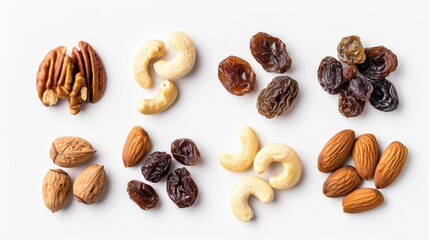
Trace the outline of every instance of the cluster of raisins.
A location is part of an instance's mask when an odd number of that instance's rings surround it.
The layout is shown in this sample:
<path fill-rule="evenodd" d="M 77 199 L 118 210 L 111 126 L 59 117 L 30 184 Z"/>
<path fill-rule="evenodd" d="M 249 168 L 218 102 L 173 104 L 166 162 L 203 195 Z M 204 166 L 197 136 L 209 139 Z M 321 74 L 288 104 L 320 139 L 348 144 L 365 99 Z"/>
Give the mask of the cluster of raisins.
<path fill-rule="evenodd" d="M 359 115 L 363 112 L 366 101 L 369 101 L 372 106 L 380 111 L 387 112 L 397 109 L 399 102 L 398 96 L 394 85 L 385 78 L 396 69 L 398 63 L 396 55 L 391 51 L 383 46 L 364 48 L 358 36 L 353 35 L 342 38 L 337 48 L 339 61 L 333 57 L 328 56 L 322 59 L 318 69 L 318 80 L 322 88 L 331 95 L 339 94 L 338 110 L 344 117 L 355 117 Z"/>
<path fill-rule="evenodd" d="M 279 76 L 274 78 L 268 86 L 260 92 L 257 101 L 257 109 L 260 114 L 268 118 L 272 118 L 280 115 L 289 108 L 298 95 L 298 82 L 288 76 Z M 251 53 L 257 61 L 267 72 L 284 73 L 291 67 L 292 61 L 286 50 L 286 45 L 280 39 L 263 32 L 259 32 L 253 36 L 250 41 L 250 47 Z M 256 80 L 256 75 L 249 63 L 245 60 L 235 56 L 229 56 L 220 63 L 218 67 L 218 78 L 227 91 L 238 96 L 242 96 L 253 91 Z"/>

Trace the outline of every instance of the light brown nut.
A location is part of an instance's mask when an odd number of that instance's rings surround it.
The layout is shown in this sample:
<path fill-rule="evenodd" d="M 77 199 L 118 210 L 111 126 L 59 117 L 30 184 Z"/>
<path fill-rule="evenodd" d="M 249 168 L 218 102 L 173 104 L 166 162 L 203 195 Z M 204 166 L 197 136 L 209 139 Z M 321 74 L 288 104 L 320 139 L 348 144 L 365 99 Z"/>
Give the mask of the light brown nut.
<path fill-rule="evenodd" d="M 319 155 L 318 160 L 318 167 L 319 171 L 327 173 L 335 171 L 347 158 L 350 154 L 352 150 L 355 140 L 355 131 L 348 129 L 339 132 L 330 139 L 326 144 Z"/>
<path fill-rule="evenodd" d="M 167 109 L 173 104 L 177 97 L 178 93 L 177 88 L 174 83 L 168 80 L 164 80 L 161 84 L 160 88 L 157 93 L 155 97 L 150 99 L 144 99 L 138 100 L 137 104 L 137 108 L 140 113 L 148 115 L 155 114 L 159 113 Z"/>
<path fill-rule="evenodd" d="M 60 169 L 50 169 L 46 174 L 43 181 L 42 191 L 43 197 L 44 202 L 47 208 L 51 210 L 53 213 L 58 211 L 62 209 L 66 204 L 69 198 L 71 190 L 71 180 L 69 175 L 64 171 Z"/>
<path fill-rule="evenodd" d="M 374 182 L 376 188 L 380 189 L 384 188 L 388 186 L 396 180 L 400 175 L 405 165 L 407 160 L 408 150 L 406 146 L 399 142 L 395 141 L 390 144 L 384 151 L 380 159 L 375 171 Z"/>
<path fill-rule="evenodd" d="M 151 146 L 151 142 L 148 134 L 142 127 L 138 126 L 134 126 L 129 133 L 127 137 L 123 148 L 122 155 L 123 163 L 125 167 L 132 167 L 136 165 L 140 161 L 141 161 L 148 152 Z"/>
<path fill-rule="evenodd" d="M 103 166 L 97 164 L 93 164 L 84 169 L 76 178 L 73 185 L 73 193 L 78 201 L 87 204 L 91 204 L 97 202 L 101 197 L 105 186 L 106 180 L 106 174 Z"/>
<path fill-rule="evenodd" d="M 69 96 L 69 112 L 73 115 L 74 115 L 78 114 L 81 110 L 81 102 L 87 100 L 87 96 L 88 92 L 86 85 L 86 81 L 81 72 L 80 72 L 76 74 L 75 80 L 72 91 L 71 92 Z"/>
<path fill-rule="evenodd" d="M 152 79 L 149 73 L 148 68 L 149 62 L 153 59 L 158 58 L 164 55 L 165 51 L 165 45 L 162 41 L 158 40 L 150 40 L 142 45 L 139 50 L 134 59 L 134 63 L 133 67 L 134 71 L 134 77 L 138 84 L 143 88 L 150 88 L 152 85 Z"/>
<path fill-rule="evenodd" d="M 88 162 L 96 151 L 89 142 L 79 137 L 64 136 L 66 137 L 61 137 L 54 140 L 51 146 L 50 152 L 50 156 L 54 163 L 59 166 L 69 168 L 78 166 Z"/>
<path fill-rule="evenodd" d="M 384 203 L 384 198 L 380 191 L 376 189 L 368 188 L 362 188 L 354 191 L 345 197 L 342 201 L 343 211 L 347 213 L 358 213 L 370 210 L 376 208 Z"/>
<path fill-rule="evenodd" d="M 68 97 L 72 88 L 72 86 L 74 83 L 73 73 L 74 69 L 74 63 L 72 59 L 72 58 L 67 55 L 65 55 L 60 75 L 56 85 L 55 92 L 60 98 L 64 99 Z"/>
<path fill-rule="evenodd" d="M 362 182 L 361 178 L 354 167 L 348 165 L 338 169 L 328 176 L 323 185 L 323 193 L 328 197 L 337 197 L 344 196 L 348 194 L 357 188 Z"/>
<path fill-rule="evenodd" d="M 378 146 L 376 138 L 373 134 L 363 134 L 356 139 L 353 149 L 352 154 L 355 167 L 357 172 L 363 179 L 368 180 L 373 179 L 375 171 L 379 158 L 378 153 Z"/>

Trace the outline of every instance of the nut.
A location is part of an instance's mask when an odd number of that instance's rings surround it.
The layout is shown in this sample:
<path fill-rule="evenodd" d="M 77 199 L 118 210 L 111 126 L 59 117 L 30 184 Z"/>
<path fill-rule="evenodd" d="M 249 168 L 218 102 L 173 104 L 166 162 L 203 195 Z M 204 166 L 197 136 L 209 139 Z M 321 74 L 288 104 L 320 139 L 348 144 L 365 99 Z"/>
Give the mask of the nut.
<path fill-rule="evenodd" d="M 64 171 L 60 169 L 50 169 L 46 174 L 43 181 L 43 185 L 42 189 L 43 197 L 44 202 L 47 208 L 51 210 L 53 213 L 58 211 L 64 207 L 68 200 L 71 189 L 71 180 L 69 175 Z"/>
<path fill-rule="evenodd" d="M 384 198 L 380 191 L 370 188 L 362 188 L 354 191 L 345 197 L 342 202 L 343 211 L 347 213 L 358 213 L 373 209 L 383 204 L 384 202 Z"/>
<path fill-rule="evenodd" d="M 378 162 L 378 146 L 376 138 L 373 134 L 363 134 L 356 139 L 353 149 L 352 154 L 355 167 L 357 172 L 363 179 L 368 180 L 372 179 L 374 177 L 374 173 Z"/>
<path fill-rule="evenodd" d="M 50 152 L 50 156 L 54 163 L 59 166 L 69 168 L 78 166 L 88 162 L 96 151 L 89 142 L 84 139 L 77 137 L 65 136 L 67 137 L 61 137 L 54 140 L 51 147 Z"/>
<path fill-rule="evenodd" d="M 159 40 L 152 40 L 143 44 L 136 55 L 134 61 L 134 77 L 138 84 L 143 88 L 150 88 L 152 85 L 152 79 L 149 73 L 148 69 L 148 65 L 151 60 L 163 56 L 165 52 L 165 46 L 163 42 Z"/>
<path fill-rule="evenodd" d="M 350 154 L 352 150 L 355 140 L 355 131 L 348 129 L 339 132 L 330 139 L 326 144 L 319 155 L 318 160 L 318 169 L 322 172 L 328 173 L 336 170 L 347 158 Z"/>
<path fill-rule="evenodd" d="M 344 196 L 348 194 L 357 188 L 362 182 L 362 180 L 355 168 L 352 166 L 347 165 L 338 169 L 334 172 L 328 176 L 323 185 L 323 193 L 328 197 L 337 197 Z"/>
<path fill-rule="evenodd" d="M 179 31 L 175 31 L 170 34 L 169 39 L 169 45 L 176 51 L 177 57 L 170 61 L 160 60 L 154 63 L 154 68 L 157 74 L 164 79 L 173 80 L 180 78 L 186 75 L 192 68 L 195 62 L 196 56 L 196 50 L 194 45 L 192 41 L 185 33 Z"/>
<path fill-rule="evenodd" d="M 258 151 L 259 147 L 259 142 L 256 134 L 252 128 L 249 127 L 245 127 L 240 130 L 239 135 L 240 140 L 242 145 L 240 150 L 234 155 L 224 154 L 220 156 L 219 161 L 223 167 L 231 171 L 235 172 L 239 172 L 247 170 L 253 163 L 255 156 Z"/>
<path fill-rule="evenodd" d="M 123 163 L 125 167 L 131 167 L 135 166 L 138 162 L 142 160 L 149 150 L 151 146 L 151 142 L 148 134 L 142 127 L 138 126 L 134 126 L 128 135 L 124 145 L 122 155 Z"/>
<path fill-rule="evenodd" d="M 97 164 L 93 164 L 84 169 L 76 178 L 73 185 L 73 192 L 77 200 L 86 204 L 91 204 L 99 200 L 102 195 L 105 186 L 106 180 L 106 174 L 103 166 Z"/>
<path fill-rule="evenodd" d="M 137 108 L 139 112 L 146 115 L 155 114 L 163 111 L 170 107 L 175 101 L 178 94 L 178 91 L 174 83 L 168 80 L 164 80 L 161 84 L 160 88 L 158 92 L 154 98 L 150 99 L 142 99 L 137 102 Z"/>
<path fill-rule="evenodd" d="M 375 171 L 374 182 L 376 188 L 381 189 L 387 187 L 397 179 L 401 173 L 406 163 L 408 152 L 408 150 L 405 145 L 397 141 L 390 144 L 384 151 L 380 159 Z"/>
<path fill-rule="evenodd" d="M 78 114 L 81 110 L 81 102 L 87 100 L 88 88 L 87 90 L 86 83 L 85 78 L 84 78 L 82 73 L 80 72 L 76 74 L 75 81 L 73 87 L 73 88 L 69 96 L 69 112 L 73 115 L 74 115 Z"/>
<path fill-rule="evenodd" d="M 254 214 L 248 203 L 248 199 L 250 195 L 254 195 L 261 201 L 266 204 L 272 201 L 274 197 L 274 192 L 272 188 L 269 183 L 262 179 L 256 176 L 247 176 L 242 178 L 237 182 L 233 188 L 230 202 L 230 206 L 232 211 L 236 218 L 242 221 L 248 221 L 253 218 Z"/>
<path fill-rule="evenodd" d="M 302 170 L 302 164 L 300 158 L 294 150 L 288 146 L 283 144 L 269 144 L 261 149 L 255 156 L 254 167 L 255 172 L 259 174 L 263 173 L 268 167 L 270 163 L 274 162 L 278 162 L 282 164 L 283 170 L 280 174 L 273 176 L 269 178 L 269 183 L 273 188 L 278 189 L 287 189 L 293 187 L 299 180 L 301 176 Z"/>

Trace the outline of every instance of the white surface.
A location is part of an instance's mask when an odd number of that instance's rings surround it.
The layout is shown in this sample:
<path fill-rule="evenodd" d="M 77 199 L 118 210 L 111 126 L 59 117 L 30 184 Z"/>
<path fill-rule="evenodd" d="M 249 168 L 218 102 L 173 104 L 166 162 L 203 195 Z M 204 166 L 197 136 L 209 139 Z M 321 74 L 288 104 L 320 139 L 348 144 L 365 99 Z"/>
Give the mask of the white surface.
<path fill-rule="evenodd" d="M 213 1 L 206 3 L 198 1 L 38 1 L 0 1 L 0 83 L 2 107 L 0 149 L 2 153 L 0 171 L 0 239 L 139 239 L 147 236 L 164 239 L 175 237 L 179 239 L 265 239 L 388 239 L 423 238 L 429 234 L 427 198 L 429 158 L 427 149 L 428 119 L 427 105 L 429 37 L 427 8 L 425 1 L 280 1 Z M 342 212 L 341 199 L 327 199 L 320 190 L 327 175 L 318 172 L 316 165 L 318 155 L 325 142 L 335 133 L 345 128 L 353 128 L 358 134 L 374 132 L 383 150 L 391 141 L 399 140 L 408 146 L 410 154 L 403 174 L 396 183 L 383 190 L 385 204 L 377 210 L 357 215 L 347 215 Z M 378 112 L 369 105 L 361 117 L 345 119 L 337 112 L 337 97 L 325 93 L 317 83 L 316 73 L 320 60 L 327 55 L 336 55 L 336 45 L 342 36 L 359 34 L 365 46 L 385 45 L 398 55 L 399 67 L 389 78 L 396 86 L 401 102 L 398 110 L 391 113 Z M 139 167 L 124 169 L 121 154 L 124 141 L 131 127 L 137 124 L 143 126 L 151 136 L 154 150 L 168 151 L 171 141 L 180 137 L 191 137 L 198 145 L 202 154 L 202 163 L 189 169 L 200 189 L 199 199 L 193 207 L 179 210 L 169 199 L 165 191 L 165 180 L 153 185 L 160 197 L 160 207 L 151 211 L 141 211 L 128 197 L 125 184 L 132 179 L 143 180 Z M 276 191 L 275 202 L 264 206 L 254 198 L 251 202 L 257 216 L 254 221 L 243 223 L 234 218 L 229 208 L 229 193 L 234 183 L 243 176 L 255 173 L 251 170 L 239 174 L 225 171 L 217 161 L 219 154 L 236 151 L 239 147 L 238 130 L 245 125 L 253 126 L 263 145 L 273 142 L 286 143 L 295 149 L 303 159 L 304 175 L 297 186 L 287 191 Z M 98 104 L 86 106 L 78 116 L 69 115 L 67 102 L 63 101 L 55 107 L 45 108 L 36 96 L 35 77 L 39 63 L 50 49 L 63 44 L 71 50 L 80 40 L 86 40 L 98 51 L 105 65 L 108 78 L 106 93 Z M 56 138 L 65 135 L 75 135 L 89 140 L 98 151 L 92 162 L 105 165 L 109 181 L 102 202 L 89 206 L 71 200 L 66 209 L 53 214 L 43 204 L 40 185 L 47 170 L 56 167 L 49 158 L 50 143 Z M 142 43 L 151 39 L 166 40 L 172 30 L 183 30 L 195 41 L 198 55 L 194 70 L 184 78 L 177 81 L 180 96 L 171 109 L 157 116 L 143 116 L 135 110 L 137 98 L 155 95 L 156 89 L 148 91 L 140 88 L 133 78 L 132 63 L 134 55 Z M 293 108 L 281 117 L 269 120 L 258 114 L 255 105 L 257 95 L 276 74 L 267 73 L 252 57 L 248 48 L 250 37 L 260 30 L 282 38 L 294 63 L 287 74 L 299 81 L 300 92 Z M 216 75 L 219 61 L 232 54 L 247 59 L 257 74 L 257 87 L 251 94 L 241 97 L 232 96 L 222 87 Z M 65 170 L 74 178 L 83 167 Z M 161 78 L 155 78 L 155 85 L 159 85 Z M 374 186 L 371 181 L 363 186 Z M 270 173 L 280 170 L 274 167 Z M 175 162 L 173 168 L 181 166 Z"/>

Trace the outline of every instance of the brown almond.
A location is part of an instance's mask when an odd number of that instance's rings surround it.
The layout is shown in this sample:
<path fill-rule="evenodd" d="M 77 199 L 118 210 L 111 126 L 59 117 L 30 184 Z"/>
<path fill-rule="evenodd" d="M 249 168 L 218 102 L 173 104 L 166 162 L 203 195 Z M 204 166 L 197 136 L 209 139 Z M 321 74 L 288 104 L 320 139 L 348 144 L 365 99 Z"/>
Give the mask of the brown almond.
<path fill-rule="evenodd" d="M 66 136 L 55 139 L 51 146 L 50 152 L 50 156 L 54 163 L 59 166 L 69 168 L 79 166 L 87 162 L 91 159 L 93 155 L 96 151 L 89 142 L 84 139 L 77 137 Z"/>
<path fill-rule="evenodd" d="M 323 188 L 323 193 L 328 197 L 337 197 L 344 196 L 348 194 L 354 190 L 361 184 L 362 180 L 356 170 L 353 166 L 348 165 L 338 169 L 328 176 L 324 183 Z"/>
<path fill-rule="evenodd" d="M 339 132 L 330 139 L 326 144 L 319 155 L 318 160 L 318 169 L 322 172 L 326 173 L 335 171 L 347 158 L 350 154 L 352 150 L 355 139 L 355 131 L 348 129 Z"/>
<path fill-rule="evenodd" d="M 130 167 L 135 166 L 138 162 L 142 160 L 149 150 L 151 146 L 151 142 L 148 134 L 142 127 L 138 126 L 134 126 L 128 135 L 124 145 L 122 155 L 123 163 L 125 167 Z"/>
<path fill-rule="evenodd" d="M 390 144 L 384 151 L 380 159 L 375 171 L 374 182 L 376 188 L 380 189 L 384 188 L 388 186 L 396 180 L 400 175 L 406 163 L 408 152 L 407 147 L 401 143 L 397 141 Z"/>
<path fill-rule="evenodd" d="M 76 178 L 73 185 L 73 192 L 78 201 L 87 204 L 91 204 L 97 201 L 101 198 L 105 186 L 106 180 L 106 174 L 103 166 L 97 164 L 93 164 L 84 169 Z"/>
<path fill-rule="evenodd" d="M 342 201 L 343 211 L 347 213 L 358 213 L 370 210 L 376 208 L 384 203 L 384 198 L 380 191 L 376 189 L 368 188 L 362 188 L 354 191 L 345 197 Z"/>
<path fill-rule="evenodd" d="M 367 133 L 369 134 L 364 134 L 358 137 L 355 142 L 352 153 L 354 164 L 358 173 L 363 179 L 368 180 L 373 179 L 375 171 L 379 159 L 378 152 L 378 146 L 377 141 L 374 135 Z"/>
<path fill-rule="evenodd" d="M 69 175 L 64 171 L 60 169 L 50 169 L 46 174 L 43 181 L 42 193 L 44 202 L 47 208 L 51 210 L 53 213 L 58 211 L 63 208 L 66 204 L 68 200 L 71 189 L 71 180 Z"/>

